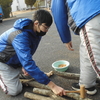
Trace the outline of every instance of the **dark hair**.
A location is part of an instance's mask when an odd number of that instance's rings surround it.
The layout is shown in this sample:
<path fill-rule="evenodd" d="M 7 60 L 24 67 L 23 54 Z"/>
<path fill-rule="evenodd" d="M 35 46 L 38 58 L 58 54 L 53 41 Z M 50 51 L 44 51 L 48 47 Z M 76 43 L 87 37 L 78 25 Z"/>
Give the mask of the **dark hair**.
<path fill-rule="evenodd" d="M 48 26 L 49 28 L 49 25 L 50 27 L 53 21 L 51 14 L 47 11 L 45 10 L 37 10 L 34 15 L 33 17 L 33 21 L 39 20 L 38 21 L 40 25 L 43 23 L 47 24 L 45 25 Z"/>

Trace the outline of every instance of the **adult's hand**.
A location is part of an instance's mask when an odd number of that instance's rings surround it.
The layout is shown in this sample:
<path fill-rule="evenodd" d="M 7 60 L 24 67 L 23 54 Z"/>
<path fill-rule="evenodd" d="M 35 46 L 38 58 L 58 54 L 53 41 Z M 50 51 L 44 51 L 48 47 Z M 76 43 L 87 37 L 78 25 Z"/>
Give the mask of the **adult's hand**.
<path fill-rule="evenodd" d="M 68 50 L 73 51 L 74 51 L 71 40 L 70 42 L 66 43 L 66 46 Z"/>

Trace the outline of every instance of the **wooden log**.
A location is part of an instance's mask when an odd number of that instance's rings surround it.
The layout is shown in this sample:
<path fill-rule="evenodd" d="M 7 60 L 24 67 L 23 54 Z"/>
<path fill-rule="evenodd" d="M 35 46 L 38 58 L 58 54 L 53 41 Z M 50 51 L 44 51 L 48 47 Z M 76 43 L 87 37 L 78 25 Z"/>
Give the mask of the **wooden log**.
<path fill-rule="evenodd" d="M 49 78 L 51 76 L 55 73 L 52 71 L 48 72 L 49 73 L 45 72 L 44 72 Z M 27 81 L 36 80 L 33 78 L 30 79 L 24 79 L 24 83 L 25 81 L 26 80 Z M 22 79 L 21 78 L 21 80 L 22 80 Z"/>
<path fill-rule="evenodd" d="M 33 91 L 35 93 L 44 95 L 49 96 L 55 99 L 56 100 L 66 100 L 66 99 L 56 95 L 50 90 L 41 89 L 37 88 L 34 88 Z M 76 100 L 91 100 L 93 99 L 86 98 L 82 99 L 81 97 L 80 99 L 80 95 L 76 93 L 66 93 L 66 96 L 72 98 Z M 66 91 L 68 91 L 67 89 Z"/>
<path fill-rule="evenodd" d="M 54 71 L 54 75 L 55 74 L 59 76 L 64 77 L 70 79 L 72 79 L 79 80 L 80 74 L 72 73 L 64 72 Z"/>
<path fill-rule="evenodd" d="M 28 92 L 25 92 L 24 95 L 24 97 L 34 100 L 55 100 L 53 99 L 52 98 L 39 95 Z"/>
<path fill-rule="evenodd" d="M 45 71 L 45 73 L 48 77 L 52 76 L 54 73 L 55 72 L 51 71 L 47 73 Z"/>
<path fill-rule="evenodd" d="M 58 75 L 59 76 L 64 77 L 68 79 L 72 79 L 79 80 L 80 74 L 74 73 L 63 72 L 55 71 L 54 69 L 54 74 Z M 97 81 L 100 81 L 100 80 L 97 76 Z"/>
<path fill-rule="evenodd" d="M 20 79 L 20 80 L 22 83 L 23 84 L 27 86 L 35 87 L 38 88 L 45 89 L 49 89 L 50 91 L 50 88 L 46 85 L 42 84 L 32 80 Z"/>
<path fill-rule="evenodd" d="M 39 88 L 41 84 L 37 83 L 39 82 L 34 82 L 35 79 L 33 78 L 31 79 L 20 79 L 21 83 L 27 86 L 30 86 L 35 87 L 33 86 L 39 85 Z M 53 71 L 51 71 L 47 73 L 45 71 L 45 74 L 49 77 L 53 75 Z M 43 85 L 40 87 L 45 87 Z M 35 85 L 35 84 L 36 84 L 37 85 Z M 47 86 L 47 88 L 48 88 L 48 87 Z"/>
<path fill-rule="evenodd" d="M 32 82 L 28 82 L 28 85 L 34 87 L 44 89 L 51 89 L 46 85 L 42 84 L 35 81 L 30 81 Z"/>
<path fill-rule="evenodd" d="M 76 100 L 91 100 L 93 99 L 85 98 L 80 98 L 80 95 L 76 93 L 66 93 L 66 97 L 67 96 Z M 68 90 L 67 89 L 67 91 L 68 91 Z"/>
<path fill-rule="evenodd" d="M 36 88 L 34 88 L 33 91 L 33 93 L 39 94 L 47 96 L 49 96 L 55 100 L 68 100 L 64 98 L 54 94 L 51 90 L 42 89 Z"/>
<path fill-rule="evenodd" d="M 25 80 L 25 83 L 27 83 L 28 85 L 36 88 L 45 89 L 47 90 L 47 89 L 51 91 L 50 88 L 48 86 L 44 85 L 37 82 L 36 81 L 31 81 L 31 80 L 30 81 L 27 81 Z M 69 97 L 77 100 L 92 100 L 87 98 L 85 99 L 80 98 L 79 94 L 76 94 L 76 93 L 67 93 L 66 96 L 68 96 Z M 52 98 L 56 97 L 55 98 L 58 98 L 55 95 L 52 95 Z M 40 93 L 42 93 L 43 90 Z M 50 96 L 50 94 L 49 95 Z M 44 95 L 44 94 L 43 94 Z M 53 96 L 54 96 L 54 97 Z M 79 99 L 80 98 L 80 99 Z M 59 100 L 59 99 L 58 100 Z"/>

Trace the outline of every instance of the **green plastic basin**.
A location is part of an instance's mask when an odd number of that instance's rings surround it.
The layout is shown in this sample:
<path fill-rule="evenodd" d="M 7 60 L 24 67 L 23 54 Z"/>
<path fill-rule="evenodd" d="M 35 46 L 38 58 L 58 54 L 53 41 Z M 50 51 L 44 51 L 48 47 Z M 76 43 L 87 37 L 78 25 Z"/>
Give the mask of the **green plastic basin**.
<path fill-rule="evenodd" d="M 55 61 L 52 65 L 53 68 L 57 71 L 63 72 L 67 70 L 70 64 L 68 61 L 64 60 L 57 60 L 59 61 Z M 62 67 L 58 67 L 61 65 L 63 64 L 67 66 Z"/>

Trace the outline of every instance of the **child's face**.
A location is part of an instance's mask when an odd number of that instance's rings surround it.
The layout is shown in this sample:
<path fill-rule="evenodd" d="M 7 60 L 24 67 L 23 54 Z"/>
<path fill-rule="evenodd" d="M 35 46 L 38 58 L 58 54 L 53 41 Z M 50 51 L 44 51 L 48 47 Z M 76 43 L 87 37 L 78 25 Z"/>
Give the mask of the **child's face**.
<path fill-rule="evenodd" d="M 43 29 L 41 30 L 48 31 L 49 28 L 51 28 L 45 25 L 47 24 L 43 23 L 40 25 L 40 29 L 41 28 Z"/>
<path fill-rule="evenodd" d="M 38 25 L 39 30 L 45 32 L 47 32 L 50 27 L 46 26 L 46 24 L 44 23 L 40 24 L 42 25 Z"/>
<path fill-rule="evenodd" d="M 36 20 L 34 23 L 33 28 L 35 32 L 37 31 L 38 32 L 42 32 L 40 31 L 44 32 L 47 32 L 50 27 L 46 26 L 46 23 L 38 24 L 40 23 Z"/>

